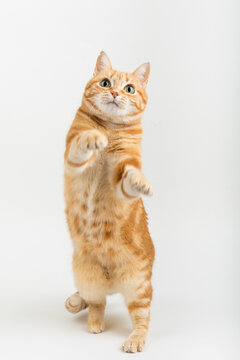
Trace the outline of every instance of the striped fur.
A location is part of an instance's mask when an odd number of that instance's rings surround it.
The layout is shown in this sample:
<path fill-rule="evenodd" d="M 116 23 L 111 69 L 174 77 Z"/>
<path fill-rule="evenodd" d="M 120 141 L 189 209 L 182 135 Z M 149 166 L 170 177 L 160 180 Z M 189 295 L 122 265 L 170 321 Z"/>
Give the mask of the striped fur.
<path fill-rule="evenodd" d="M 119 72 L 113 69 L 107 55 L 102 52 L 98 58 L 93 77 L 86 86 L 82 102 L 66 138 L 65 165 L 65 196 L 67 221 L 74 247 L 73 260 L 73 269 L 75 281 L 78 292 L 72 295 L 66 302 L 66 307 L 70 312 L 75 313 L 89 307 L 88 327 L 90 332 L 98 333 L 104 330 L 104 312 L 107 295 L 119 292 L 123 294 L 133 325 L 133 331 L 123 346 L 124 351 L 129 352 L 141 351 L 144 345 L 149 323 L 152 294 L 151 276 L 154 257 L 154 247 L 148 230 L 147 217 L 141 197 L 152 193 L 151 187 L 141 171 L 141 141 L 142 137 L 141 118 L 147 104 L 147 95 L 145 89 L 149 72 L 149 64 L 144 64 L 131 74 Z M 128 94 L 123 90 L 127 83 L 133 85 L 136 90 L 134 94 Z M 111 79 L 111 88 L 104 88 L 99 85 L 104 78 Z M 116 96 L 117 104 L 108 104 Z"/>

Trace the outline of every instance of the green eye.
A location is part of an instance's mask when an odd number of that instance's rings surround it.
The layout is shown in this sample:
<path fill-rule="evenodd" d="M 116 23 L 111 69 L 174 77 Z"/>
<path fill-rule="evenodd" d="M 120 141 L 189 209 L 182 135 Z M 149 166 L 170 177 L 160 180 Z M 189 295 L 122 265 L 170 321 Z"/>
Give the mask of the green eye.
<path fill-rule="evenodd" d="M 135 92 L 135 88 L 133 87 L 134 86 L 129 84 L 124 87 L 124 91 L 130 94 L 134 94 Z"/>
<path fill-rule="evenodd" d="M 108 79 L 104 79 L 100 82 L 100 86 L 106 88 L 112 87 L 111 86 L 111 84 L 109 80 Z"/>

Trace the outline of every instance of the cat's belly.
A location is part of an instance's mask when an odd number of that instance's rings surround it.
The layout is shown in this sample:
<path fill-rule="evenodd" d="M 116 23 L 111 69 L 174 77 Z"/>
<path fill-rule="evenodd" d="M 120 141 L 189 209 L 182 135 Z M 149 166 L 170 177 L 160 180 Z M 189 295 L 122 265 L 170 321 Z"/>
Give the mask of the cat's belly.
<path fill-rule="evenodd" d="M 87 301 L 97 301 L 102 297 L 116 293 L 124 293 L 124 288 L 134 281 L 136 277 L 137 267 L 133 262 L 125 261 L 119 262 L 120 259 L 124 252 L 124 251 L 116 252 L 116 258 L 109 256 L 106 252 L 101 250 L 96 253 L 96 257 L 91 255 L 91 250 L 84 253 L 74 253 L 73 260 L 73 268 L 75 283 L 80 295 Z"/>
<path fill-rule="evenodd" d="M 121 292 L 123 284 L 127 282 L 133 272 L 137 267 L 133 263 L 130 249 L 126 242 L 122 236 L 121 229 L 124 219 L 128 218 L 128 203 L 122 201 L 116 197 L 116 193 L 106 182 L 101 187 L 101 177 L 85 181 L 77 182 L 72 189 L 71 194 L 67 193 L 66 204 L 66 212 L 70 231 L 74 246 L 73 266 L 75 281 L 77 287 L 82 297 L 86 299 L 114 293 Z"/>
<path fill-rule="evenodd" d="M 91 252 L 95 252 L 96 249 L 101 250 L 104 254 L 107 252 L 109 256 L 113 256 L 114 252 L 112 247 L 117 245 L 116 238 L 119 237 L 119 225 L 122 218 L 124 217 L 125 209 L 122 201 L 116 198 L 116 194 L 106 180 L 103 185 L 101 180 L 102 176 L 96 174 L 94 178 L 91 177 L 75 183 L 71 190 L 66 198 L 66 211 L 69 227 L 75 247 L 77 247 L 83 251 L 84 249 L 91 248 Z M 114 244 L 111 243 L 114 239 Z"/>
<path fill-rule="evenodd" d="M 84 211 L 79 213 L 78 224 L 78 233 L 74 241 L 74 248 L 73 266 L 75 281 L 77 287 L 82 297 L 86 299 L 94 301 L 93 297 L 97 298 L 101 296 L 121 292 L 122 285 L 131 274 L 131 264 L 129 264 L 130 256 L 128 247 L 123 242 L 121 238 L 119 220 L 110 214 L 94 213 L 88 214 Z"/>

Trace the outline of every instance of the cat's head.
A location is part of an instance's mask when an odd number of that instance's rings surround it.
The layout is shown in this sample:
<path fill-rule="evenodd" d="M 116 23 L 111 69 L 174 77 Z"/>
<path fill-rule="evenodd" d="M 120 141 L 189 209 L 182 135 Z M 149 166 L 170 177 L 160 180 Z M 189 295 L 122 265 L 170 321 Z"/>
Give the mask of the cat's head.
<path fill-rule="evenodd" d="M 93 77 L 86 86 L 83 98 L 83 102 L 87 107 L 89 112 L 104 120 L 110 120 L 116 123 L 129 123 L 139 118 L 145 109 L 147 101 L 146 86 L 147 85 L 150 68 L 150 63 L 145 63 L 140 66 L 132 73 L 127 73 L 114 70 L 107 55 L 102 51 L 97 59 Z"/>

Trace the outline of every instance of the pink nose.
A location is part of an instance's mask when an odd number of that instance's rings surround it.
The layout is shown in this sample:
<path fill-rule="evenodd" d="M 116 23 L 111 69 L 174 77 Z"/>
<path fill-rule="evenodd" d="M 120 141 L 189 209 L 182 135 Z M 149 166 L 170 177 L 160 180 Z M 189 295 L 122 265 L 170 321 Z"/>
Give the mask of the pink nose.
<path fill-rule="evenodd" d="M 119 93 L 116 91 L 111 91 L 111 93 L 114 98 L 115 99 L 118 95 L 119 97 Z"/>

